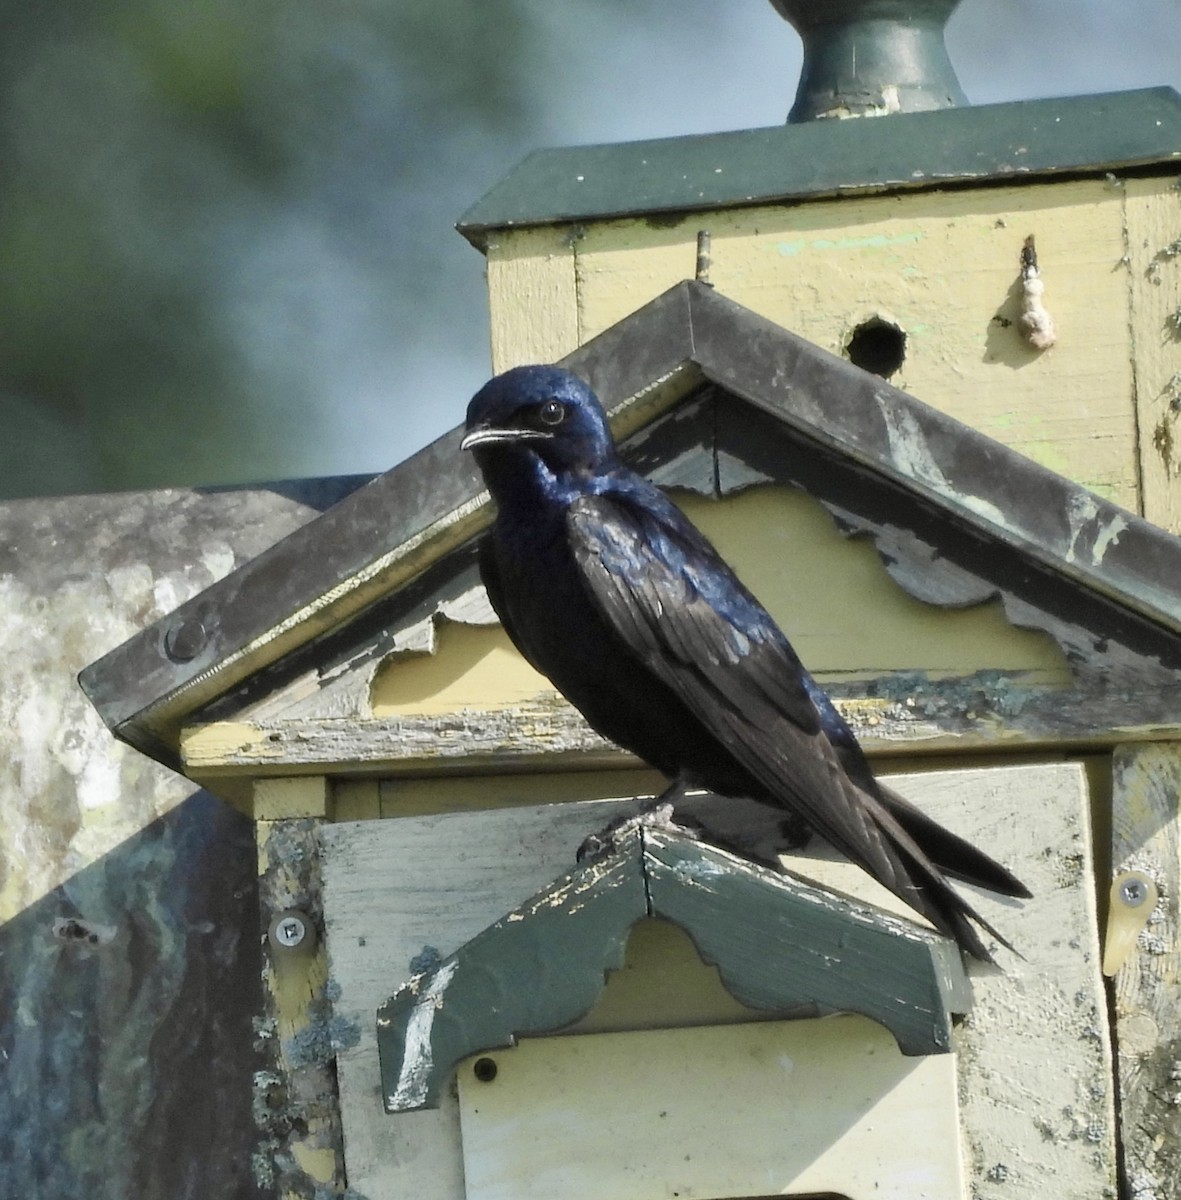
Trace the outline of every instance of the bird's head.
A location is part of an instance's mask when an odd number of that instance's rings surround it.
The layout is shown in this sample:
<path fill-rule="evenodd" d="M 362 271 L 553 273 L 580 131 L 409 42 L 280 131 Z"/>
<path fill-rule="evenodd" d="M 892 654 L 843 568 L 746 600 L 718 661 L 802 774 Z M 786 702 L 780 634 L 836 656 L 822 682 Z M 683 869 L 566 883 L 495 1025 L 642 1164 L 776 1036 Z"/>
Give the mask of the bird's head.
<path fill-rule="evenodd" d="M 521 366 L 494 377 L 472 398 L 467 411 L 466 434 L 460 446 L 473 452 L 491 488 L 499 475 L 539 461 L 555 476 L 592 475 L 615 462 L 614 444 L 600 402 L 585 382 L 570 372 L 555 366 Z"/>

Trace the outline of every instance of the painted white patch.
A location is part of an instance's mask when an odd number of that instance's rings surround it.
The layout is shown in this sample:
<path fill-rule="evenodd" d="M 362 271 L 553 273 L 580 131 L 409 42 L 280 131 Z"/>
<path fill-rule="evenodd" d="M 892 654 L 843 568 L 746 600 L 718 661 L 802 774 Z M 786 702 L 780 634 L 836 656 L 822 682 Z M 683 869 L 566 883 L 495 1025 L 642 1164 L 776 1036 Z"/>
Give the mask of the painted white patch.
<path fill-rule="evenodd" d="M 102 744 L 100 731 L 96 731 L 96 736 L 86 743 L 87 752 L 76 778 L 76 793 L 80 807 L 85 810 L 98 810 L 117 802 L 122 790 L 122 754 L 116 755 L 109 753 L 110 747 Z"/>
<path fill-rule="evenodd" d="M 895 463 L 912 477 L 945 494 L 951 493 L 951 487 L 942 470 L 935 461 L 926 442 L 925 436 L 913 414 L 905 408 L 897 407 L 890 403 L 889 397 L 879 393 L 876 398 L 885 422 L 891 455 Z"/>
<path fill-rule="evenodd" d="M 962 505 L 969 510 L 984 518 L 996 526 L 1002 528 L 1008 528 L 1008 523 L 1001 509 L 991 502 L 977 496 L 960 494 L 958 498 Z"/>
<path fill-rule="evenodd" d="M 1070 529 L 1071 539 L 1065 557 L 1067 561 L 1072 563 L 1077 561 L 1076 546 L 1087 524 L 1094 520 L 1098 513 L 1097 503 L 1091 495 L 1077 494 L 1071 497 L 1067 510 L 1067 518 Z"/>
<path fill-rule="evenodd" d="M 402 1066 L 392 1100 L 392 1107 L 411 1108 L 421 1105 L 426 1096 L 429 1074 L 433 1064 L 431 1034 L 436 1014 L 443 1001 L 443 995 L 459 965 L 457 959 L 442 966 L 419 998 L 407 1026 Z"/>
<path fill-rule="evenodd" d="M 1098 501 L 1090 495 L 1083 493 L 1071 497 L 1067 512 L 1071 538 L 1065 557 L 1071 563 L 1079 561 L 1079 541 L 1099 517 L 1100 509 Z M 1117 542 L 1120 535 L 1128 526 L 1127 521 L 1116 513 L 1104 528 L 1097 532 L 1086 555 L 1090 565 L 1100 565 L 1110 546 Z"/>
<path fill-rule="evenodd" d="M 1095 541 L 1091 560 L 1097 565 L 1103 560 L 1109 548 L 1117 542 L 1120 535 L 1128 527 L 1128 523 L 1122 516 L 1116 515 L 1105 528 L 1101 530 Z"/>
<path fill-rule="evenodd" d="M 878 394 L 876 398 L 885 422 L 891 455 L 895 463 L 911 477 L 998 527 L 1007 528 L 1008 524 L 1001 509 L 982 497 L 958 492 L 946 477 L 930 450 L 923 432 L 913 414 L 909 410 L 893 406 L 886 395 Z"/>

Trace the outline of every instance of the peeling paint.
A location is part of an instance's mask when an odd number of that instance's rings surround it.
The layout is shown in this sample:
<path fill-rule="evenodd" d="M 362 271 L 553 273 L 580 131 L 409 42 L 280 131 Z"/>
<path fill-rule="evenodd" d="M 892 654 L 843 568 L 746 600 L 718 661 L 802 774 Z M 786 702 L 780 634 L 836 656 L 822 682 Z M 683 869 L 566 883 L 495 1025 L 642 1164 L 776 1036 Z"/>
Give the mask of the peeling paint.
<path fill-rule="evenodd" d="M 1096 523 L 1101 509 L 1093 497 L 1084 493 L 1074 493 L 1066 513 L 1071 536 L 1065 555 L 1066 562 L 1076 563 L 1082 555 L 1090 566 L 1100 565 L 1108 549 L 1117 542 L 1121 533 L 1128 528 L 1128 522 L 1117 512 L 1107 524 L 1100 528 Z"/>
<path fill-rule="evenodd" d="M 389 1101 L 392 1108 L 411 1108 L 421 1105 L 427 1093 L 432 1063 L 431 1033 L 436 1015 L 443 1002 L 443 996 L 460 964 L 456 958 L 441 967 L 419 998 L 407 1026 L 401 1069 L 395 1090 Z"/>
<path fill-rule="evenodd" d="M 1174 459 L 1174 444 L 1173 426 L 1176 414 L 1171 411 L 1162 416 L 1153 431 L 1152 444 L 1162 462 L 1167 478 L 1177 474 L 1177 469 Z"/>
<path fill-rule="evenodd" d="M 879 392 L 876 398 L 885 423 L 891 456 L 896 466 L 915 480 L 926 485 L 940 495 L 985 519 L 999 529 L 1008 529 L 1008 523 L 1003 512 L 994 504 L 981 497 L 956 491 L 937 462 L 913 413 L 891 403 L 890 397 Z"/>

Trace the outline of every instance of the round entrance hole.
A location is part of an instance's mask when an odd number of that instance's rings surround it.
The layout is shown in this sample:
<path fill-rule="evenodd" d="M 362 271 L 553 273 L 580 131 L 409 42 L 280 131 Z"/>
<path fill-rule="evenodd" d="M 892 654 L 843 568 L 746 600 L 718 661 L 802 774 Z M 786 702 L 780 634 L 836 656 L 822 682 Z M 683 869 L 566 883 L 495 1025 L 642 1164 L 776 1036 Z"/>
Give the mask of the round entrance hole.
<path fill-rule="evenodd" d="M 880 317 L 873 317 L 859 324 L 853 331 L 844 349 L 850 361 L 862 369 L 886 379 L 894 375 L 904 363 L 906 348 L 906 333 L 897 325 Z"/>

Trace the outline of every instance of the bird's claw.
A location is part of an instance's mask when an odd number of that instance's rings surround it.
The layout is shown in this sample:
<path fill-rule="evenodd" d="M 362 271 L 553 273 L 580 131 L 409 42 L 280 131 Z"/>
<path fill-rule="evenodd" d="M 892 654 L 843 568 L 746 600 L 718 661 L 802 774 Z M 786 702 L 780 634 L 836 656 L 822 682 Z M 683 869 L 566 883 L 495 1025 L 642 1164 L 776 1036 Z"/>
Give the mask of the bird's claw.
<path fill-rule="evenodd" d="M 696 837 L 694 831 L 676 822 L 673 818 L 674 805 L 670 802 L 657 802 L 632 815 L 616 818 L 601 830 L 587 836 L 580 845 L 576 853 L 576 862 L 593 861 L 615 850 L 620 839 L 630 832 L 647 828 L 656 829 L 684 836 Z"/>

